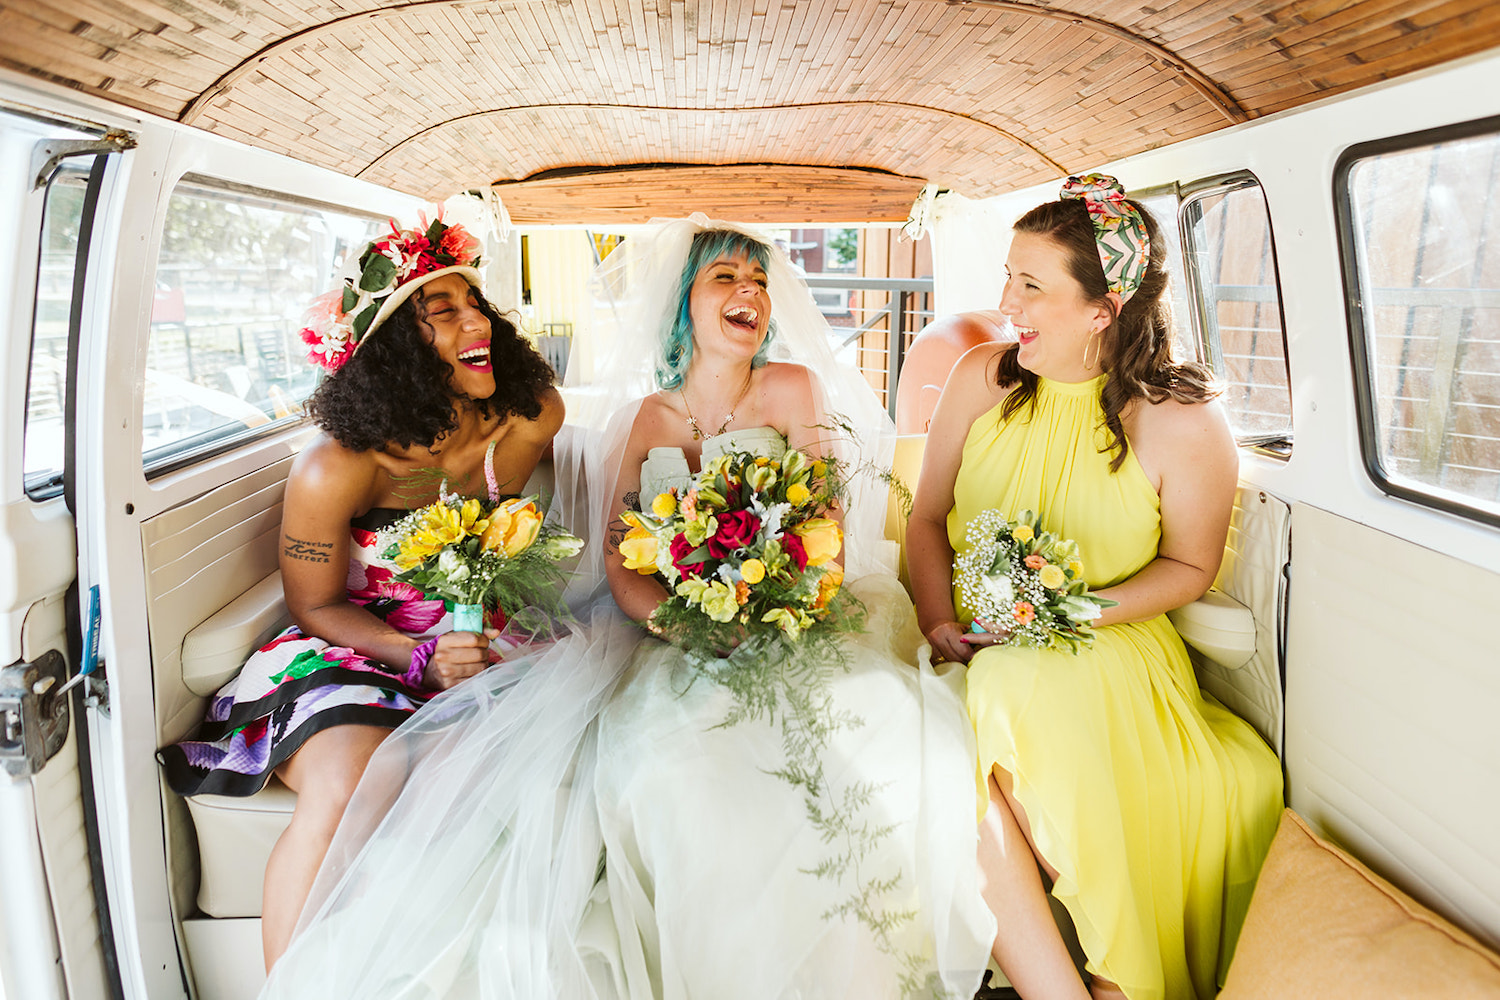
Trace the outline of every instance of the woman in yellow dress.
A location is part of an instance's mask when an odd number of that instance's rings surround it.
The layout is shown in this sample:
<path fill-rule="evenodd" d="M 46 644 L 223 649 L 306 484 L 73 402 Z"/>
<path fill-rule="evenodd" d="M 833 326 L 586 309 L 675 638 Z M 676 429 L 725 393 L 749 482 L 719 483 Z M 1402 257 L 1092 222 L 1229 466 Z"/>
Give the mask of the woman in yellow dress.
<path fill-rule="evenodd" d="M 969 662 L 967 704 L 978 740 L 983 892 L 999 923 L 993 956 L 1023 997 L 1146 1000 L 1211 998 L 1222 981 L 1254 883 L 1279 818 L 1282 790 L 1279 762 L 1249 726 L 1199 690 L 1187 652 L 1164 612 L 1200 597 L 1213 582 L 1222 557 L 1237 479 L 1236 447 L 1206 367 L 1173 360 L 1162 243 L 1153 219 L 1108 177 L 1069 178 L 1061 200 L 1037 207 L 1016 223 L 1000 309 L 1017 332 L 1017 344 L 980 345 L 963 356 L 948 383 L 932 421 L 908 541 L 919 623 L 937 658 Z M 953 553 L 964 551 L 967 522 L 986 509 L 1039 512 L 1046 530 L 1077 542 L 1089 587 L 1115 603 L 1098 617 L 1093 647 L 1078 653 L 1000 645 L 1006 623 L 987 621 L 971 632 L 972 614 L 953 593 Z M 1074 921 L 1093 982 L 1086 991 L 1052 921 L 1037 862 Z"/>

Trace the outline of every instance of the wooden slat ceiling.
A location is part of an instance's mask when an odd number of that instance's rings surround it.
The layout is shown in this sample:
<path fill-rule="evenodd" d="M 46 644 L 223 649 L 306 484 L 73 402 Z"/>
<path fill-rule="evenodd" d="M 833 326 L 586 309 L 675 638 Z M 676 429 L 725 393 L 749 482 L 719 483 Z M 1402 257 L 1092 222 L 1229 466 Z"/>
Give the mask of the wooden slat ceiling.
<path fill-rule="evenodd" d="M 753 204 L 762 184 L 770 206 L 790 188 L 806 194 L 804 220 L 864 218 L 898 218 L 925 181 L 980 198 L 1035 183 L 1500 44 L 1500 4 L 1492 0 L 1176 0 L 1149 5 L 1063 0 L 1056 4 L 934 0 L 432 0 L 390 4 L 360 0 L 0 0 L 0 64 L 425 198 L 496 184 L 517 221 L 589 221 L 717 209 L 720 194 Z M 717 181 L 683 186 L 664 165 L 732 167 Z M 629 167 L 649 167 L 633 195 L 621 189 Z M 612 168 L 607 180 L 589 177 L 586 168 Z"/>

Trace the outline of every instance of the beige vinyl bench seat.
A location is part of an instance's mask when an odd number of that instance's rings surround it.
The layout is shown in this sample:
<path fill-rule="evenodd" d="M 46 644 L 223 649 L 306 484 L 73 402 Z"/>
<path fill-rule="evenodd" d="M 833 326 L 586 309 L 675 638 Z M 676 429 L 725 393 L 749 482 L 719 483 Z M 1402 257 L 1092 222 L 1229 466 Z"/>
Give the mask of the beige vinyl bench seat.
<path fill-rule="evenodd" d="M 200 873 L 197 903 L 203 914 L 216 918 L 259 917 L 264 869 L 271 849 L 291 818 L 296 795 L 274 778 L 262 792 L 250 797 L 202 795 L 187 798 L 198 840 Z M 266 576 L 184 636 L 181 653 L 183 682 L 194 693 L 207 699 L 234 675 L 252 652 L 289 624 L 279 571 Z M 1170 615 L 1187 643 L 1211 661 L 1229 669 L 1239 668 L 1256 652 L 1256 625 L 1250 609 L 1227 595 L 1214 591 Z M 898 439 L 893 471 L 911 488 L 917 482 L 925 436 L 904 436 Z M 902 546 L 902 580 L 909 585 L 905 570 L 905 520 L 898 491 L 893 491 L 888 512 L 887 535 Z"/>
<path fill-rule="evenodd" d="M 201 795 L 186 797 L 199 845 L 200 874 L 197 903 L 204 915 L 223 918 L 260 916 L 264 870 L 272 847 L 289 822 L 296 800 L 295 794 L 273 777 L 265 789 L 251 797 Z M 283 595 L 280 571 L 273 572 L 187 634 L 182 645 L 183 682 L 195 693 L 208 698 L 236 674 L 250 654 L 291 623 Z"/>

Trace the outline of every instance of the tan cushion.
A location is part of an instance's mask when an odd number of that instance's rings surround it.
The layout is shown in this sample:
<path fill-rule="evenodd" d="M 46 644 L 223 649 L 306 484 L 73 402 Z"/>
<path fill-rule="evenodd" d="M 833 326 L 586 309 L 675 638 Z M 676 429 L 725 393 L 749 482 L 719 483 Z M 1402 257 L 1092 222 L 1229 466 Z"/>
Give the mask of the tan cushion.
<path fill-rule="evenodd" d="M 1346 853 L 1317 837 L 1293 811 L 1286 810 L 1256 887 L 1221 1000 L 1357 1000 L 1416 998 L 1480 1000 L 1500 997 L 1500 956 L 1390 885 Z"/>

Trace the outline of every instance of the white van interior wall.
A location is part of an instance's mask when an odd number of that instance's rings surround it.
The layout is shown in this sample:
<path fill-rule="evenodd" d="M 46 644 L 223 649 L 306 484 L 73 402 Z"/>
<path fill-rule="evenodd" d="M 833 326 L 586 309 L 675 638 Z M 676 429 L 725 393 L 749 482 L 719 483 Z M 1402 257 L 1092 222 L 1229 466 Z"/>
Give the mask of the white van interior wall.
<path fill-rule="evenodd" d="M 1500 675 L 1490 623 L 1500 602 L 1500 574 L 1300 502 L 1291 509 L 1296 550 L 1289 590 L 1286 752 L 1290 806 L 1393 883 L 1493 946 L 1500 944 L 1500 797 L 1500 733 L 1494 718 L 1500 699 Z"/>
<path fill-rule="evenodd" d="M 207 699 L 188 688 L 183 679 L 182 654 L 184 639 L 191 630 L 276 570 L 281 508 L 290 457 L 285 457 L 262 469 L 241 477 L 144 521 L 141 527 L 157 716 L 158 746 L 187 737 L 203 717 Z M 197 841 L 185 804 L 162 783 L 169 885 L 176 919 L 193 911 L 199 876 Z"/>

